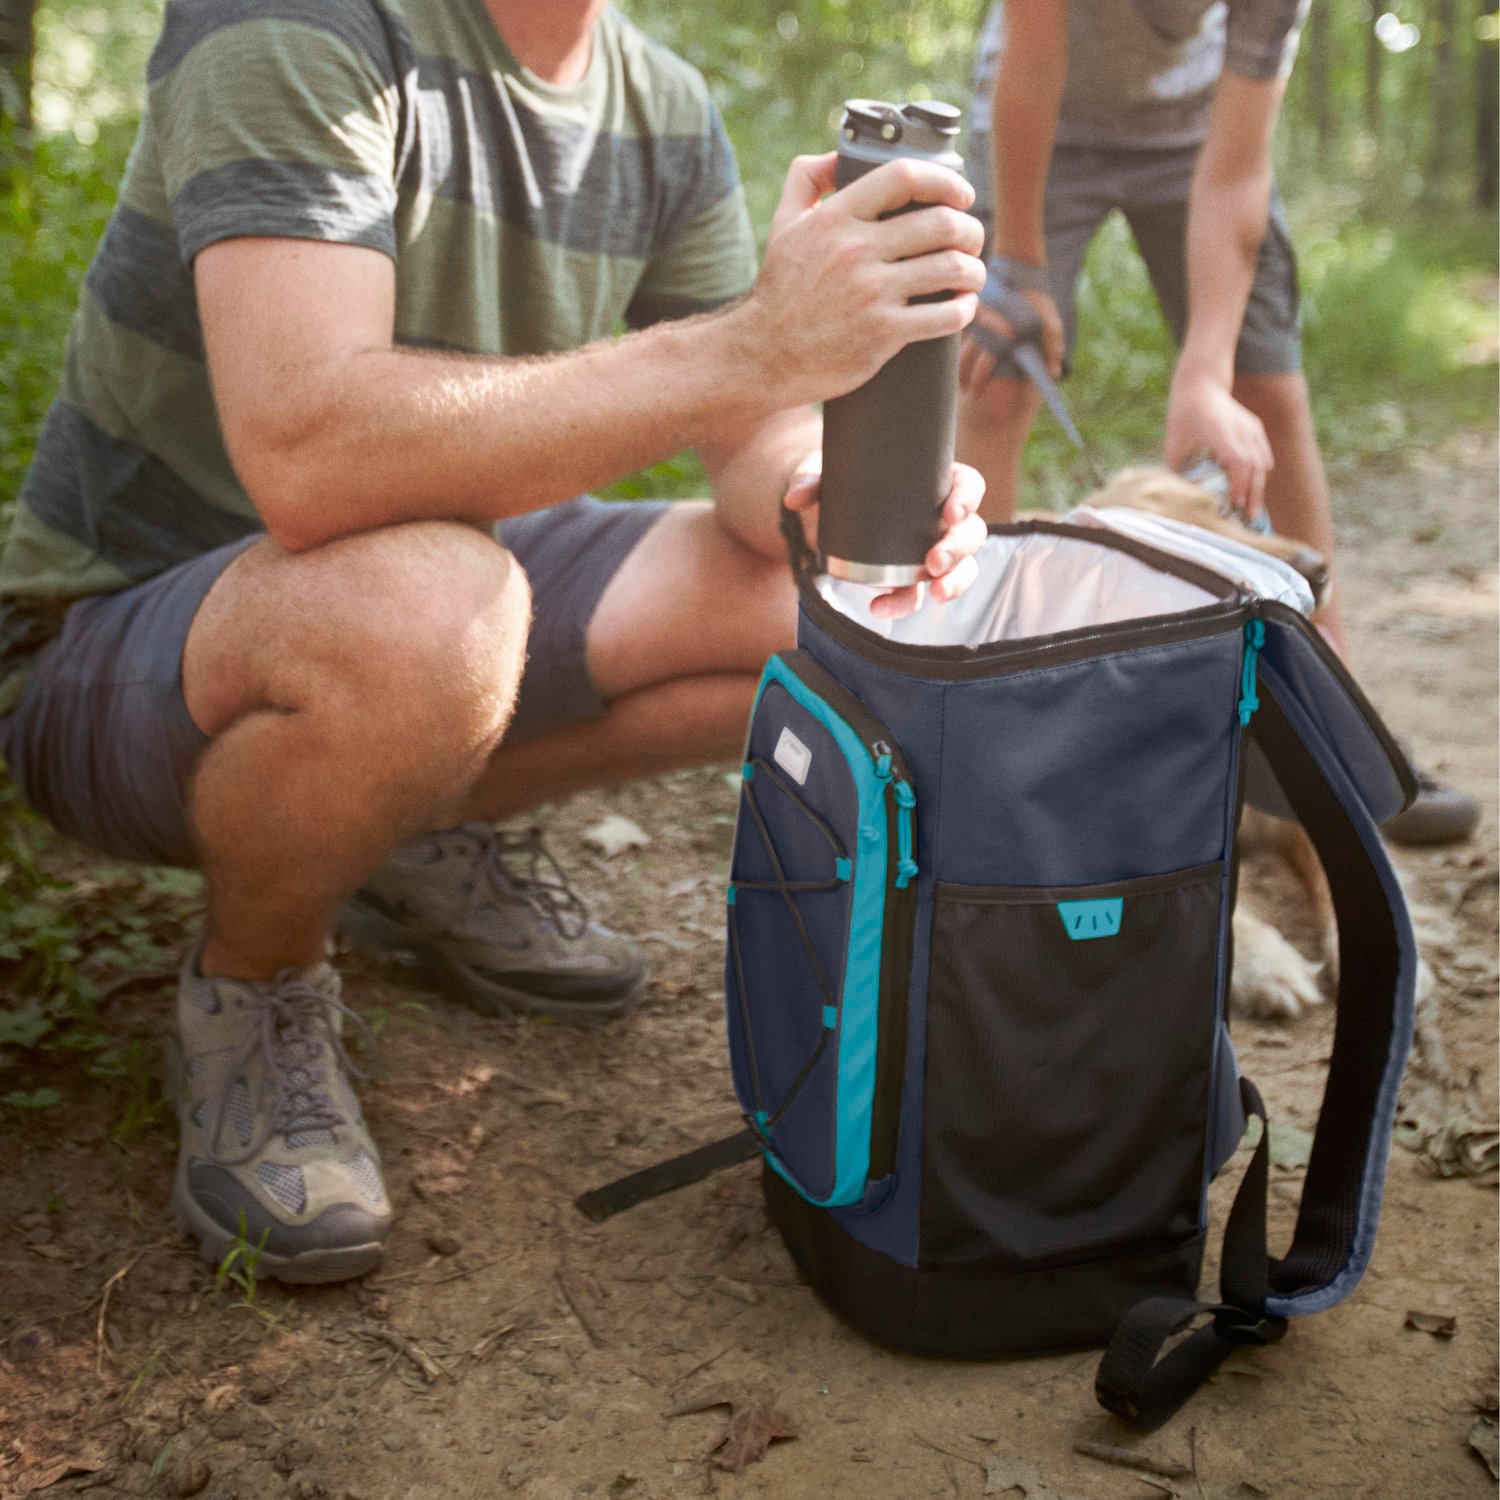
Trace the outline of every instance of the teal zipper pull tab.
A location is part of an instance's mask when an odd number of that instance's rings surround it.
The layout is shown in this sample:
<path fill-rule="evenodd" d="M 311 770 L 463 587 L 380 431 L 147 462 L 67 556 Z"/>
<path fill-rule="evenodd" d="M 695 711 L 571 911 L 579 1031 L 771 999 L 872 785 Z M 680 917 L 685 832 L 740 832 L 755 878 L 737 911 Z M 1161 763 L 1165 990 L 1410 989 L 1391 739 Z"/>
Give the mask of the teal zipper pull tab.
<path fill-rule="evenodd" d="M 912 844 L 912 812 L 915 806 L 915 795 L 909 783 L 904 780 L 898 780 L 893 784 L 897 803 L 897 828 L 898 856 L 896 888 L 905 889 L 918 872 L 918 867 L 913 857 Z"/>
<path fill-rule="evenodd" d="M 874 766 L 874 773 L 881 781 L 889 781 L 893 776 L 892 757 L 889 752 L 879 753 Z"/>
<path fill-rule="evenodd" d="M 1257 689 L 1258 658 L 1265 641 L 1265 626 L 1263 620 L 1255 619 L 1248 622 L 1244 628 L 1245 646 L 1242 664 L 1241 685 L 1241 695 L 1238 706 L 1239 721 L 1242 727 L 1247 727 L 1260 704 Z"/>

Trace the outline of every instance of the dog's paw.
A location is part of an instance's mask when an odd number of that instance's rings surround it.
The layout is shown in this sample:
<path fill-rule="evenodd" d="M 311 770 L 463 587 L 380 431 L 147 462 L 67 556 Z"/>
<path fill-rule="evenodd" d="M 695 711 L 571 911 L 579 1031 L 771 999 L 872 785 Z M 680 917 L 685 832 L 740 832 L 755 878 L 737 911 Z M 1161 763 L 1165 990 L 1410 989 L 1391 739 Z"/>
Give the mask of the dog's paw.
<path fill-rule="evenodd" d="M 1231 1002 L 1238 1013 L 1257 1019 L 1294 1019 L 1305 1009 L 1321 1003 L 1320 966 L 1309 961 L 1272 926 L 1249 912 L 1237 909 L 1234 914 L 1234 966 L 1231 989 Z"/>

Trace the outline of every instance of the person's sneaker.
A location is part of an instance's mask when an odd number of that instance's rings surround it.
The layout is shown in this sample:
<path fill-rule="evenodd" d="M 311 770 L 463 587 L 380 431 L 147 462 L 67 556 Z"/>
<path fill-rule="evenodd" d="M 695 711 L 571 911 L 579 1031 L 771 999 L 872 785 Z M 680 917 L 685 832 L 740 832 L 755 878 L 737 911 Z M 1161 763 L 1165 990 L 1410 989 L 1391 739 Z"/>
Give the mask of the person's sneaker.
<path fill-rule="evenodd" d="M 1439 781 L 1413 763 L 1418 783 L 1418 792 L 1411 805 L 1383 825 L 1383 834 L 1392 841 L 1409 846 L 1429 846 L 1461 842 L 1471 837 L 1480 821 L 1481 808 L 1477 797 Z"/>
<path fill-rule="evenodd" d="M 181 970 L 176 1011 L 176 1036 L 167 1047 L 167 1087 L 180 1115 L 180 1148 L 171 1203 L 180 1228 L 197 1239 L 205 1259 L 216 1265 L 242 1240 L 255 1257 L 255 1274 L 289 1282 L 332 1282 L 360 1276 L 380 1266 L 392 1216 L 378 1155 L 349 1082 L 341 1035 L 344 1016 L 339 977 L 328 963 L 283 972 L 270 982 L 202 978 L 197 969 L 201 942 L 190 951 Z"/>
<path fill-rule="evenodd" d="M 340 911 L 336 928 L 353 941 L 376 952 L 414 959 L 473 1009 L 496 1016 L 526 1013 L 567 1021 L 598 1021 L 621 1013 L 640 995 L 646 966 L 637 945 L 593 921 L 534 830 L 518 835 L 474 821 L 419 837 L 405 844 Z"/>

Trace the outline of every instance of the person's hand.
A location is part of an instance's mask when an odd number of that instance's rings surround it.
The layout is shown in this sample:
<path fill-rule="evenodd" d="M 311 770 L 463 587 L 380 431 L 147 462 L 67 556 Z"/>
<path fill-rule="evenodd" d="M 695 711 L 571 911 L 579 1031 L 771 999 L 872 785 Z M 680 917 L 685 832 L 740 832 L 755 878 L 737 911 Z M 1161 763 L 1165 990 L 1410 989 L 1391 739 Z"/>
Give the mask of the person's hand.
<path fill-rule="evenodd" d="M 1037 311 L 1042 323 L 1042 352 L 1049 372 L 1055 380 L 1061 375 L 1065 344 L 1062 320 L 1053 297 L 1045 292 L 1028 290 L 1021 293 Z M 971 395 L 977 395 L 993 376 L 997 361 L 994 355 L 982 347 L 971 335 L 965 338 L 960 360 L 959 373 L 960 388 Z M 981 300 L 973 323 L 983 325 L 1006 339 L 1012 338 L 1014 331 L 1008 321 Z"/>
<path fill-rule="evenodd" d="M 1228 476 L 1230 504 L 1251 520 L 1263 512 L 1267 477 L 1275 462 L 1261 419 L 1234 399 L 1222 381 L 1179 370 L 1171 386 L 1166 417 L 1163 456 L 1167 466 L 1179 471 L 1204 452 L 1213 458 Z"/>
<path fill-rule="evenodd" d="M 977 512 L 984 493 L 984 481 L 978 471 L 964 464 L 954 463 L 950 488 L 942 510 L 942 519 L 947 529 L 924 558 L 926 581 L 877 594 L 871 601 L 871 613 L 881 618 L 896 619 L 912 613 L 922 605 L 925 589 L 940 603 L 958 598 L 978 579 L 978 566 L 974 555 L 987 537 L 987 527 Z M 821 453 L 814 452 L 797 467 L 783 501 L 788 509 L 801 515 L 808 545 L 816 550 L 816 519 L 821 471 Z"/>
<path fill-rule="evenodd" d="M 833 193 L 836 156 L 831 154 L 794 160 L 775 215 L 760 274 L 748 298 L 735 311 L 746 378 L 773 390 L 782 407 L 829 400 L 861 386 L 907 343 L 959 333 L 972 319 L 986 271 L 981 260 L 982 226 L 966 212 L 975 197 L 972 187 L 955 171 L 916 158 L 891 161 Z M 927 205 L 888 219 L 880 216 L 914 201 Z M 956 294 L 947 300 L 913 303 L 912 299 L 947 292 Z"/>

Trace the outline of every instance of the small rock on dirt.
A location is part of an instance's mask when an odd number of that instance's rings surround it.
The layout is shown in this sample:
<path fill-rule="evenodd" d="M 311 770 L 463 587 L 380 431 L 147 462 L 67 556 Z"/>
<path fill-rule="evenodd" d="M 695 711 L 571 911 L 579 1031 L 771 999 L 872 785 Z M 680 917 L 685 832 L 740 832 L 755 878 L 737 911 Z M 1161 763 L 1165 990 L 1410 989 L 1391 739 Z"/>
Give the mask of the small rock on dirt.
<path fill-rule="evenodd" d="M 273 1400 L 277 1393 L 277 1388 L 274 1382 L 268 1377 L 264 1375 L 257 1375 L 252 1377 L 247 1384 L 246 1390 L 250 1400 L 258 1404 L 265 1404 Z"/>
<path fill-rule="evenodd" d="M 1446 1339 L 1452 1338 L 1458 1329 L 1456 1316 L 1437 1313 L 1409 1310 L 1406 1315 L 1405 1326 L 1410 1329 L 1427 1333 L 1439 1338 Z"/>
<path fill-rule="evenodd" d="M 390 1452 L 399 1452 L 405 1447 L 405 1438 L 400 1432 L 393 1430 L 388 1430 L 380 1434 L 380 1440 L 383 1446 Z"/>
<path fill-rule="evenodd" d="M 460 1252 L 464 1246 L 462 1240 L 454 1234 L 440 1231 L 426 1235 L 426 1245 L 431 1252 L 439 1256 L 450 1257 Z"/>
<path fill-rule="evenodd" d="M 314 1456 L 311 1445 L 302 1440 L 294 1439 L 283 1446 L 274 1457 L 273 1464 L 278 1473 L 288 1477 L 297 1469 L 306 1465 Z"/>
<path fill-rule="evenodd" d="M 166 1494 L 179 1500 L 187 1500 L 202 1493 L 212 1478 L 212 1471 L 209 1465 L 201 1459 L 186 1459 L 177 1464 L 167 1473 Z"/>
<path fill-rule="evenodd" d="M 633 820 L 620 814 L 612 813 L 585 831 L 582 836 L 584 843 L 610 860 L 626 850 L 646 848 L 650 842 L 650 836 Z"/>
<path fill-rule="evenodd" d="M 1493 1477 L 1500 1478 L 1500 1439 L 1497 1435 L 1497 1424 L 1495 1418 L 1480 1414 L 1473 1421 L 1469 1435 L 1469 1445 L 1486 1465 Z"/>

